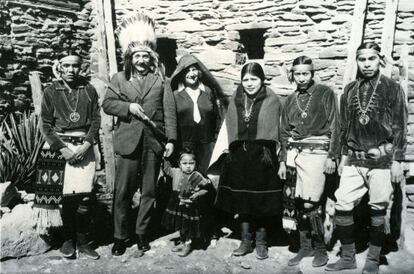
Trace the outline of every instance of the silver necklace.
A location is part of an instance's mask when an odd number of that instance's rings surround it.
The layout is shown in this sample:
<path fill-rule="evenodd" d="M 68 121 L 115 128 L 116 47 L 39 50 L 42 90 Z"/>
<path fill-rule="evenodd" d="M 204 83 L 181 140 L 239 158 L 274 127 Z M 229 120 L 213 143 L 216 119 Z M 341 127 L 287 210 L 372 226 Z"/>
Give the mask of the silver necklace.
<path fill-rule="evenodd" d="M 369 124 L 370 118 L 368 115 L 369 112 L 372 108 L 373 104 L 373 100 L 376 94 L 376 91 L 379 83 L 380 77 L 378 77 L 374 87 L 373 92 L 371 95 L 367 105 L 366 105 L 365 109 L 362 107 L 359 94 L 360 89 L 360 85 L 358 85 L 358 91 L 356 95 L 358 104 L 357 103 L 358 110 L 360 114 L 359 119 L 360 124 L 365 125 Z"/>
<path fill-rule="evenodd" d="M 64 100 L 68 107 L 71 112 L 69 116 L 70 121 L 75 123 L 79 121 L 80 119 L 80 115 L 77 111 L 77 109 L 79 101 L 80 93 L 78 89 L 76 99 L 75 106 L 73 109 L 64 91 L 63 90 L 63 94 Z M 73 91 L 65 81 L 63 81 L 66 87 L 71 91 Z"/>
<path fill-rule="evenodd" d="M 247 100 L 247 95 L 245 95 L 245 101 L 243 115 L 244 121 L 247 123 L 249 123 L 252 116 L 252 109 L 254 104 L 257 97 L 257 96 L 254 98 L 252 103 L 248 109 L 247 104 L 248 98 Z"/>
<path fill-rule="evenodd" d="M 307 118 L 308 114 L 308 109 L 310 105 L 313 93 L 313 91 L 310 95 L 310 96 L 305 107 L 305 109 L 302 109 L 300 105 L 298 97 L 300 93 L 296 94 L 296 103 L 298 108 L 301 113 L 301 117 L 304 119 Z"/>

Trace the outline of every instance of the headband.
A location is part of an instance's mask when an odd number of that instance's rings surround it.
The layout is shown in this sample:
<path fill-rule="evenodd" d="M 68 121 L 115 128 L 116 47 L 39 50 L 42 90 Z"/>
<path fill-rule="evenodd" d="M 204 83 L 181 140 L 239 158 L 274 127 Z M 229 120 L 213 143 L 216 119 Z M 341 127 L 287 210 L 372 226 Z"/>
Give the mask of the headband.
<path fill-rule="evenodd" d="M 292 71 L 294 71 L 298 69 L 304 69 L 312 71 L 314 70 L 313 64 L 296 64 L 298 65 L 294 65 L 292 68 Z"/>
<path fill-rule="evenodd" d="M 358 56 L 364 54 L 374 54 L 379 56 L 380 58 L 381 56 L 380 52 L 375 49 L 371 48 L 367 49 L 361 49 L 357 50 L 356 55 Z"/>
<path fill-rule="evenodd" d="M 62 63 L 68 62 L 71 63 L 81 63 L 81 58 L 79 56 L 75 55 L 69 55 L 67 56 L 66 56 L 60 59 L 59 62 Z"/>

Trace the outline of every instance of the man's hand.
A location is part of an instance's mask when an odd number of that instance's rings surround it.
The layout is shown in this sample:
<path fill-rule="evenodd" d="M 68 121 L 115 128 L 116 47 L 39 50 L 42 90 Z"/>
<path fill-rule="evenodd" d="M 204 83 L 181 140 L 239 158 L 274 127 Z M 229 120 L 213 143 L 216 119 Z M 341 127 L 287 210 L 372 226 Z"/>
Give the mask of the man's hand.
<path fill-rule="evenodd" d="M 279 169 L 278 172 L 278 176 L 281 178 L 279 179 L 286 180 L 286 171 L 287 173 L 286 165 L 284 161 L 283 161 L 281 162 L 280 163 Z"/>
<path fill-rule="evenodd" d="M 72 150 L 67 147 L 64 147 L 59 150 L 62 155 L 66 161 L 70 164 L 74 164 L 75 160 L 76 161 L 74 156 L 75 154 Z"/>
<path fill-rule="evenodd" d="M 89 142 L 85 141 L 76 151 L 74 155 L 74 158 L 79 162 L 83 160 L 86 154 L 92 145 Z"/>
<path fill-rule="evenodd" d="M 174 144 L 172 143 L 167 143 L 165 146 L 165 151 L 163 156 L 167 158 L 170 157 L 174 150 Z"/>
<path fill-rule="evenodd" d="M 328 157 L 325 162 L 324 172 L 327 174 L 333 174 L 335 171 L 336 167 L 336 163 L 335 161 Z"/>
<path fill-rule="evenodd" d="M 136 103 L 131 103 L 129 106 L 129 112 L 134 115 L 138 117 L 138 118 L 145 119 L 146 114 L 145 116 L 144 110 L 141 105 L 140 105 Z"/>
<path fill-rule="evenodd" d="M 391 171 L 391 182 L 394 183 L 400 183 L 404 178 L 404 174 L 402 166 L 399 162 L 395 161 L 392 162 Z"/>

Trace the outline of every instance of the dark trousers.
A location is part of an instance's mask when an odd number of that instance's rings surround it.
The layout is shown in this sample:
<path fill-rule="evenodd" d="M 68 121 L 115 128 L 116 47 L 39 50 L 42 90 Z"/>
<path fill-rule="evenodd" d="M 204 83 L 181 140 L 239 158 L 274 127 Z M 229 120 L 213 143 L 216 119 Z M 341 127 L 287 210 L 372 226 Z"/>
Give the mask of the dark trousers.
<path fill-rule="evenodd" d="M 139 187 L 141 190 L 141 198 L 135 228 L 135 233 L 139 235 L 143 235 L 147 233 L 148 227 L 151 217 L 152 209 L 154 205 L 156 194 L 156 184 L 160 169 L 162 152 L 157 153 L 152 150 L 149 141 L 145 135 L 144 135 L 136 149 L 131 155 L 117 155 L 117 166 L 115 179 L 114 202 L 113 208 L 114 222 L 114 237 L 118 239 L 124 239 L 128 238 L 129 222 L 128 218 L 131 207 L 132 197 Z"/>
<path fill-rule="evenodd" d="M 62 202 L 62 212 L 63 230 L 64 240 L 76 240 L 76 233 L 86 234 L 89 230 L 90 218 L 90 214 L 91 194 L 80 194 L 76 195 L 72 195 L 64 196 Z"/>

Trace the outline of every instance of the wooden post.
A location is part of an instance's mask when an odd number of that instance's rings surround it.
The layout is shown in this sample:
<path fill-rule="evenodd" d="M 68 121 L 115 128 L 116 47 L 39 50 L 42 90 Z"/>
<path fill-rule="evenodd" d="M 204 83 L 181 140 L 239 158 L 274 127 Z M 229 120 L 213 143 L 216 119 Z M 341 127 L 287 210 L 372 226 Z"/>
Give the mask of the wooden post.
<path fill-rule="evenodd" d="M 112 9 L 112 0 L 103 0 L 104 2 L 104 12 L 106 35 L 107 51 L 109 67 L 109 77 L 113 77 L 111 76 L 118 72 L 118 68 L 117 63 L 116 54 L 115 39 L 113 26 Z"/>
<path fill-rule="evenodd" d="M 409 104 L 408 100 L 409 74 L 408 76 L 409 68 L 409 48 L 406 43 L 402 48 L 400 56 L 400 60 L 402 60 L 400 72 L 400 83 L 405 93 L 406 103 Z M 408 199 L 406 193 L 406 180 L 404 179 L 400 185 L 403 196 L 402 199 L 401 225 L 401 234 L 399 239 L 398 244 L 400 250 L 405 250 L 405 226 L 407 218 L 407 211 Z"/>
<path fill-rule="evenodd" d="M 112 191 L 114 189 L 115 167 L 115 163 L 112 138 L 112 130 L 113 126 L 112 117 L 101 111 L 102 120 L 101 125 L 103 136 L 103 145 L 105 165 L 106 182 L 108 191 Z M 108 80 L 108 61 L 105 24 L 105 17 L 103 4 L 102 0 L 95 0 L 97 27 L 96 25 L 97 37 L 98 65 L 98 76 L 104 79 Z M 106 92 L 105 85 L 100 81 L 96 79 L 92 79 L 99 95 L 100 99 L 102 100 Z"/>
<path fill-rule="evenodd" d="M 356 0 L 355 5 L 352 22 L 352 27 L 350 40 L 348 43 L 348 54 L 347 58 L 346 67 L 343 80 L 343 88 L 351 81 L 355 79 L 357 71 L 356 56 L 356 50 L 361 43 L 363 39 L 365 18 L 366 18 L 367 4 L 367 0 Z"/>
<path fill-rule="evenodd" d="M 42 93 L 43 93 L 41 80 L 40 79 L 40 73 L 37 71 L 33 71 L 29 73 L 29 79 L 31 87 L 33 103 L 34 104 L 35 114 L 39 115 L 40 114 L 41 104 Z"/>
<path fill-rule="evenodd" d="M 386 0 L 386 8 L 384 22 L 384 26 L 382 34 L 381 44 L 382 52 L 385 56 L 391 60 L 394 43 L 395 27 L 396 23 L 397 9 L 399 0 Z M 385 67 L 381 73 L 389 77 L 391 76 L 392 68 L 392 64 L 387 63 Z"/>

